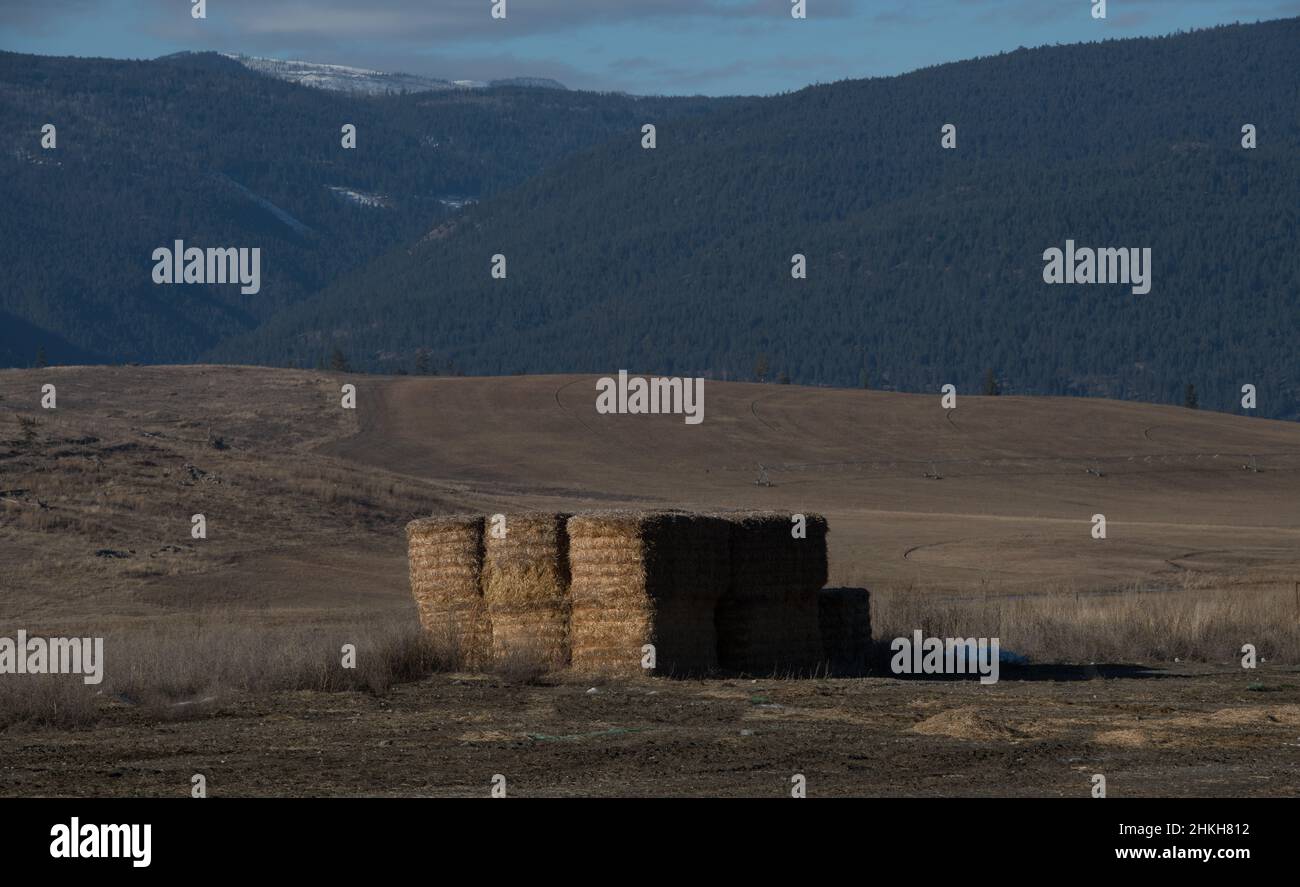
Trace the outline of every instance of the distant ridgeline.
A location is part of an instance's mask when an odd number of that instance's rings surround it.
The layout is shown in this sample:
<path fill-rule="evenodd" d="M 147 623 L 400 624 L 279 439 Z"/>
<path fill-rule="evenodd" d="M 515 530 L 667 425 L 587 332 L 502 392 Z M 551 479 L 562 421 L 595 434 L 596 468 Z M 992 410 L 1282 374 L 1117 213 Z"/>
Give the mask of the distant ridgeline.
<path fill-rule="evenodd" d="M 948 383 L 977 394 L 989 377 L 1004 394 L 1086 394 L 1180 403 L 1193 384 L 1201 407 L 1239 411 L 1242 385 L 1255 385 L 1259 415 L 1300 419 L 1300 112 L 1300 18 L 1171 36 L 1023 50 L 882 79 L 840 82 L 764 99 L 659 101 L 551 90 L 449 93 L 361 101 L 258 78 L 246 91 L 223 93 L 214 78 L 256 78 L 249 70 L 77 62 L 2 55 L 6 120 L 4 157 L 20 171 L 19 212 L 5 214 L 6 246 L 23 270 L 0 307 L 84 350 L 137 360 L 198 359 L 314 366 L 337 351 L 354 370 L 490 373 L 614 371 L 688 377 L 787 379 L 799 383 L 933 391 Z M 262 291 L 254 297 L 199 287 L 151 287 L 149 254 L 173 241 L 262 248 Z M 149 162 L 112 161 L 86 147 L 76 121 L 95 121 L 95 138 L 113 140 L 114 77 L 152 91 L 153 111 L 122 146 L 154 139 Z M 242 197 L 208 194 L 198 172 L 222 173 L 294 216 L 314 233 L 291 235 Z M 58 156 L 34 147 L 54 97 L 72 126 L 61 130 Z M 326 186 L 406 199 L 393 211 L 342 198 Z M 127 300 L 148 322 L 107 324 L 79 304 L 114 313 Z M 161 202 L 173 214 L 141 227 L 125 221 Z M 424 205 L 415 195 L 477 196 L 479 203 Z M 339 149 L 341 123 L 357 124 L 357 149 Z M 195 135 L 198 94 L 218 104 Z M 75 155 L 87 180 L 65 187 Z M 67 246 L 102 226 L 84 254 Z M 451 149 L 443 165 L 417 159 Z M 87 208 L 82 188 L 103 192 Z"/>

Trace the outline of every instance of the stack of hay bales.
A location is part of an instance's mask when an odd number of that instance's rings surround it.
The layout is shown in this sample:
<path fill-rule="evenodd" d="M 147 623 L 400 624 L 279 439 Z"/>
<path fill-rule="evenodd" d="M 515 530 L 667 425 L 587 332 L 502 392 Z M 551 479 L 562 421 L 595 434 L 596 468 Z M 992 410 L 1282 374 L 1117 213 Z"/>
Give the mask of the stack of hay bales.
<path fill-rule="evenodd" d="M 422 624 L 441 653 L 460 666 L 472 669 L 483 668 L 489 663 L 491 629 L 480 585 L 480 576 L 484 553 L 484 519 L 480 516 L 425 517 L 411 522 L 406 527 L 411 588 Z"/>
<path fill-rule="evenodd" d="M 845 676 L 865 675 L 869 666 L 871 646 L 870 599 L 869 590 L 862 588 L 826 588 L 818 596 L 821 632 L 824 658 L 833 674 Z"/>
<path fill-rule="evenodd" d="M 563 668 L 568 662 L 569 580 L 567 514 L 506 514 L 503 533 L 499 537 L 490 523 L 486 534 L 483 573 L 483 595 L 491 625 L 492 657 L 499 666 L 511 663 L 554 669 Z"/>
<path fill-rule="evenodd" d="M 571 658 L 574 671 L 609 676 L 631 676 L 650 673 L 642 667 L 643 645 L 655 646 L 655 674 L 703 674 L 717 667 L 717 642 L 714 623 L 715 607 L 726 590 L 729 572 L 729 527 L 716 517 L 668 512 L 611 512 L 570 517 L 568 524 L 572 606 L 570 626 Z"/>
<path fill-rule="evenodd" d="M 407 527 L 411 584 L 422 623 L 447 658 L 470 669 L 523 664 L 554 670 L 570 665 L 578 673 L 622 678 L 650 673 L 687 676 L 723 669 L 754 674 L 811 674 L 827 662 L 837 674 L 862 674 L 868 663 L 870 640 L 869 593 L 864 589 L 822 589 L 828 576 L 826 519 L 813 513 L 804 516 L 805 535 L 796 538 L 791 514 L 770 512 L 721 515 L 628 511 L 567 516 L 553 513 L 506 516 L 504 535 L 486 531 L 483 516 L 434 517 L 412 521 Z M 653 669 L 643 668 L 646 644 L 656 648 Z"/>
<path fill-rule="evenodd" d="M 827 522 L 821 515 L 805 514 L 806 537 L 794 538 L 792 513 L 756 512 L 731 515 L 731 583 L 717 609 L 718 659 L 724 669 L 752 674 L 813 673 L 823 661 L 818 596 L 828 577 Z"/>

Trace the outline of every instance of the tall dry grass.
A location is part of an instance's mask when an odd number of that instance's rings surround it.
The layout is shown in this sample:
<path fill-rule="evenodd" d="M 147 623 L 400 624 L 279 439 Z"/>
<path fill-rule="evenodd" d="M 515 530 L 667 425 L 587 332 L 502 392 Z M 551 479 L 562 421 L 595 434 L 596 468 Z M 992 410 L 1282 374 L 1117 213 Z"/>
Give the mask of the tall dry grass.
<path fill-rule="evenodd" d="M 295 690 L 385 692 L 392 684 L 421 678 L 445 666 L 439 652 L 419 628 L 407 620 L 393 619 L 345 628 L 268 628 L 236 622 L 204 622 L 152 636 L 137 634 L 111 636 L 105 639 L 106 680 L 112 691 L 139 700 L 176 700 L 230 692 L 262 693 Z M 343 668 L 343 644 L 352 644 L 356 650 L 356 668 Z"/>
<path fill-rule="evenodd" d="M 383 693 L 395 684 L 462 667 L 464 657 L 454 644 L 425 633 L 414 619 L 393 617 L 345 626 L 286 628 L 253 624 L 232 615 L 208 616 L 148 633 L 118 633 L 105 636 L 105 676 L 102 685 L 86 686 L 79 676 L 0 675 L 0 731 L 24 725 L 70 727 L 94 724 L 112 704 L 131 706 L 158 720 L 211 714 L 232 696 L 302 690 Z M 1242 644 L 1254 644 L 1260 658 L 1279 664 L 1300 665 L 1300 602 L 1291 586 L 1251 587 L 1188 583 L 1176 588 L 1135 587 L 1111 593 L 1042 592 L 1034 595 L 937 594 L 905 588 L 872 595 L 872 624 L 877 654 L 895 637 L 910 637 L 916 629 L 928 637 L 999 637 L 1003 647 L 1041 664 L 1094 663 L 1237 662 Z M 532 651 L 520 650 L 498 662 L 495 670 L 508 681 L 535 683 L 546 670 Z M 356 645 L 356 669 L 343 668 L 341 647 L 346 643 Z"/>
<path fill-rule="evenodd" d="M 99 719 L 99 707 L 95 692 L 98 688 L 85 685 L 80 676 L 46 675 L 7 675 L 0 675 L 0 731 L 19 726 L 49 726 L 67 728 L 86 726 Z"/>
<path fill-rule="evenodd" d="M 459 667 L 457 651 L 444 649 L 412 620 L 394 618 L 350 627 L 304 628 L 264 627 L 221 617 L 206 617 L 192 623 L 154 631 L 108 634 L 104 641 L 104 679 L 99 685 L 86 685 L 79 675 L 0 675 L 0 730 L 22 725 L 71 727 L 93 724 L 112 703 L 140 708 L 152 717 L 163 719 L 188 717 L 213 711 L 232 696 L 302 690 L 384 693 L 393 685 Z M 355 668 L 343 667 L 343 644 L 353 644 L 356 650 Z"/>
<path fill-rule="evenodd" d="M 1197 587 L 1191 584 L 1162 590 L 1140 586 L 1109 593 L 1046 592 L 1021 596 L 951 595 L 938 596 L 904 590 L 872 594 L 872 631 L 878 645 L 921 629 L 925 637 L 999 637 L 1003 649 L 1015 651 L 1041 663 L 1151 663 L 1184 660 L 1219 663 L 1239 660 L 1242 645 L 1253 644 L 1259 657 L 1284 664 L 1300 664 L 1300 604 L 1291 585 L 1267 587 Z"/>

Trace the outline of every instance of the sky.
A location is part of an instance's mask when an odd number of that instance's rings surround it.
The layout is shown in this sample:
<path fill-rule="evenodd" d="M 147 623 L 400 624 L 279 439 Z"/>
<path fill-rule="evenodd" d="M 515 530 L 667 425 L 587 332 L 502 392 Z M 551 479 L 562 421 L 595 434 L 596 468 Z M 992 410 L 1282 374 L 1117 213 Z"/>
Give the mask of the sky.
<path fill-rule="evenodd" d="M 506 18 L 492 18 L 493 0 L 206 0 L 206 19 L 192 18 L 190 0 L 0 0 L 0 50 L 53 55 L 151 58 L 183 50 L 215 50 L 405 72 L 446 79 L 486 80 L 518 76 L 552 77 L 573 88 L 624 91 L 636 94 L 766 95 L 842 79 L 898 74 L 930 65 L 1033 46 L 1163 34 L 1239 21 L 1250 22 L 1300 15 L 1300 0 L 1106 0 L 1106 19 L 1092 17 L 1093 0 L 805 0 L 807 19 L 792 18 L 793 0 L 505 0 Z"/>

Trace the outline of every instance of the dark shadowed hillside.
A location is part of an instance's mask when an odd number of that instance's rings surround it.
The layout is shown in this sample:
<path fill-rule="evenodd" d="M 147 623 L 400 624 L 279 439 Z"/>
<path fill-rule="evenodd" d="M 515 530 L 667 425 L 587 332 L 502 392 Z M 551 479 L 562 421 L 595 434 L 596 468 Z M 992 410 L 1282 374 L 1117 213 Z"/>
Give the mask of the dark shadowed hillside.
<path fill-rule="evenodd" d="M 890 77 L 820 86 L 687 120 L 658 120 L 658 148 L 643 151 L 638 127 L 464 213 L 444 235 L 395 252 L 214 352 L 219 359 L 282 362 L 343 351 L 355 366 L 392 371 L 411 368 L 420 349 L 431 351 L 430 365 L 477 373 L 648 370 L 752 379 L 760 362 L 772 380 L 932 391 L 947 382 L 975 391 L 990 369 L 1008 393 L 1097 394 L 1183 404 L 1187 384 L 1195 385 L 1202 408 L 1237 410 L 1243 383 L 1258 386 L 1260 415 L 1300 416 L 1298 207 L 1300 203 L 1300 67 L 1295 64 L 1300 18 L 1171 36 L 1027 50 Z M 1080 246 L 1151 248 L 1151 292 L 1135 296 L 1129 286 L 1048 286 L 1043 281 L 1043 251 L 1071 239 Z M 488 262 L 496 252 L 508 257 L 508 280 L 491 280 Z M 1241 128 L 1249 122 L 1258 128 L 1258 148 L 1243 150 Z M 808 279 L 791 279 L 793 253 L 807 255 Z M 940 148 L 940 128 L 957 125 L 957 150 Z"/>
<path fill-rule="evenodd" d="M 0 314 L 30 326 L 20 335 L 8 327 L 0 333 L 0 365 L 31 365 L 42 346 L 53 361 L 122 360 L 146 362 L 194 360 L 224 337 L 243 332 L 394 246 L 415 240 L 453 215 L 462 201 L 489 196 L 650 116 L 692 114 L 727 102 L 707 99 L 641 99 L 548 89 L 508 88 L 366 97 L 296 86 L 255 72 L 212 52 L 136 62 L 0 54 L 0 169 L 5 205 L 0 217 Z M 157 286 L 151 281 L 152 251 L 179 238 L 188 246 L 261 248 L 261 292 L 245 296 L 231 286 Z M 347 122 L 357 126 L 356 149 L 343 149 L 341 127 Z M 42 126 L 57 127 L 54 150 L 41 148 Z M 293 346 L 286 345 L 280 360 L 293 357 Z"/>

